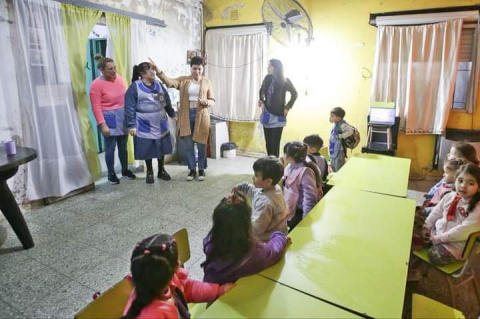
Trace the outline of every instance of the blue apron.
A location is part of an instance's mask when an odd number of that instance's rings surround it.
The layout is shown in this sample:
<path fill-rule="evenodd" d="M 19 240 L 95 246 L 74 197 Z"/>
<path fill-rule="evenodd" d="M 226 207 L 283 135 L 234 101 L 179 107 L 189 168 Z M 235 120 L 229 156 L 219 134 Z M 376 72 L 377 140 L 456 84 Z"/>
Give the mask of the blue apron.
<path fill-rule="evenodd" d="M 124 108 L 119 109 L 110 111 L 103 111 L 103 115 L 105 120 L 106 125 L 109 127 L 110 131 L 110 136 L 122 136 L 127 134 L 127 127 L 125 119 L 125 114 Z"/>

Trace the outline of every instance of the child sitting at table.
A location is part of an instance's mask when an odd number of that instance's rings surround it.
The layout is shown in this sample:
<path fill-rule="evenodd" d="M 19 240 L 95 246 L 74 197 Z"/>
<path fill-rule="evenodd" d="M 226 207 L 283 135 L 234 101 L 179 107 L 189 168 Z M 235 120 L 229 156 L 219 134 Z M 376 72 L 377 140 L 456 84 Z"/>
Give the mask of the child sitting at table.
<path fill-rule="evenodd" d="M 303 142 L 307 147 L 307 153 L 309 157 L 314 159 L 314 161 L 317 165 L 321 173 L 322 179 L 322 183 L 326 183 L 327 178 L 328 174 L 328 163 L 326 159 L 319 153 L 321 148 L 322 148 L 324 143 L 322 138 L 317 134 L 307 135 L 303 140 Z"/>
<path fill-rule="evenodd" d="M 204 281 L 221 284 L 235 281 L 240 278 L 255 274 L 265 269 L 278 262 L 282 256 L 289 240 L 282 232 L 275 231 L 271 235 L 270 240 L 266 243 L 259 241 L 256 237 L 252 235 L 252 224 L 250 214 L 250 209 L 243 194 L 239 192 L 235 192 L 222 200 L 219 205 L 215 208 L 213 215 L 213 225 L 206 238 L 203 240 L 206 259 L 202 264 L 204 271 Z"/>
<path fill-rule="evenodd" d="M 436 206 L 445 195 L 450 192 L 454 191 L 454 187 L 455 177 L 457 172 L 461 166 L 465 164 L 461 159 L 452 159 L 447 161 L 446 161 L 443 168 L 444 172 L 442 181 L 443 181 L 442 185 L 439 187 L 430 201 L 426 201 L 422 213 L 424 216 L 428 216 L 432 210 L 434 206 Z"/>
<path fill-rule="evenodd" d="M 428 252 L 431 263 L 438 266 L 448 264 L 460 259 L 468 237 L 472 233 L 480 230 L 480 205 L 478 205 L 480 198 L 479 186 L 480 182 L 480 168 L 472 164 L 467 164 L 462 166 L 456 174 L 455 185 L 455 192 L 449 193 L 443 197 L 427 218 L 423 227 L 419 234 L 414 235 L 413 243 L 416 247 L 413 249 L 418 249 L 418 246 L 429 247 Z"/>
<path fill-rule="evenodd" d="M 252 204 L 252 234 L 262 241 L 269 241 L 273 232 L 280 231 L 286 235 L 288 230 L 287 225 L 287 211 L 281 187 L 278 184 L 283 175 L 283 166 L 275 156 L 260 158 L 253 165 L 254 175 L 254 185 L 245 182 L 237 185 L 232 192 L 239 191 L 245 194 L 247 198 Z"/>
<path fill-rule="evenodd" d="M 284 196 L 288 211 L 288 225 L 290 231 L 304 218 L 323 196 L 321 174 L 316 164 L 306 161 L 307 151 L 307 146 L 300 142 L 289 142 L 284 147 L 284 156 L 285 162 L 289 164 L 285 169 L 283 180 L 283 186 Z"/>
<path fill-rule="evenodd" d="M 219 285 L 189 279 L 187 270 L 180 267 L 176 242 L 170 235 L 158 234 L 142 240 L 134 249 L 131 258 L 131 274 L 130 278 L 133 282 L 134 288 L 130 295 L 122 318 L 190 318 L 186 302 L 212 302 L 218 297 L 232 288 L 234 284 Z"/>
<path fill-rule="evenodd" d="M 447 160 L 457 159 L 461 160 L 465 163 L 471 163 L 478 166 L 480 163 L 477 157 L 476 150 L 471 144 L 462 142 L 458 142 L 453 144 L 450 149 L 449 153 L 447 155 Z M 441 186 L 444 182 L 443 178 L 433 186 L 425 196 L 426 202 L 430 201 L 433 197 L 436 192 Z"/>

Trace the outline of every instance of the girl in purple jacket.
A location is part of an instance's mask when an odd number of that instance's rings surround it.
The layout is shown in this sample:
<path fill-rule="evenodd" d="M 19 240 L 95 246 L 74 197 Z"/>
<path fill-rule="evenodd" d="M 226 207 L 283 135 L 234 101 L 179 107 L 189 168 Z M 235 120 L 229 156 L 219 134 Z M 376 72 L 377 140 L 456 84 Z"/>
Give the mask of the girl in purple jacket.
<path fill-rule="evenodd" d="M 223 199 L 215 209 L 213 215 L 213 225 L 208 235 L 203 241 L 206 260 L 201 266 L 204 268 L 204 281 L 219 284 L 235 282 L 239 278 L 255 274 L 278 262 L 282 256 L 287 244 L 287 237 L 282 233 L 277 231 L 272 233 L 270 240 L 266 243 L 261 242 L 252 235 L 251 210 L 246 201 L 244 196 L 240 193 L 235 193 Z"/>
<path fill-rule="evenodd" d="M 307 150 L 306 144 L 299 142 L 289 142 L 284 147 L 284 159 L 288 164 L 284 171 L 283 184 L 283 188 L 286 206 L 289 212 L 288 220 L 289 232 L 304 218 L 323 196 L 322 187 L 321 174 L 317 166 L 311 162 L 306 162 Z"/>

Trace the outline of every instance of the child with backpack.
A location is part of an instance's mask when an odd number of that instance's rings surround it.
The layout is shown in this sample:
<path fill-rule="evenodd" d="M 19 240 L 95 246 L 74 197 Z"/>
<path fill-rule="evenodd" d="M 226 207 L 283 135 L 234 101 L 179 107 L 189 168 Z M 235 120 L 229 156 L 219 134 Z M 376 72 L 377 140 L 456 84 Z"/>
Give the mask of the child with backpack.
<path fill-rule="evenodd" d="M 326 159 L 319 153 L 324 144 L 323 139 L 317 134 L 312 134 L 307 136 L 303 139 L 303 143 L 306 144 L 308 157 L 312 158 L 314 163 L 316 163 L 321 173 L 322 179 L 322 183 L 325 184 L 327 180 L 328 172 L 328 163 Z"/>
<path fill-rule="evenodd" d="M 233 288 L 234 284 L 230 283 L 222 285 L 192 280 L 188 278 L 188 271 L 180 267 L 176 241 L 170 235 L 158 234 L 143 240 L 135 247 L 131 257 L 131 277 L 134 287 L 129 297 L 122 319 L 145 318 L 190 318 L 187 302 L 212 302 L 218 297 Z"/>
<path fill-rule="evenodd" d="M 340 107 L 334 107 L 330 112 L 330 122 L 334 124 L 333 129 L 332 127 L 329 143 L 329 150 L 330 162 L 333 172 L 337 172 L 345 163 L 346 153 L 346 146 L 344 140 L 355 134 L 353 127 L 348 124 L 344 119 L 346 112 Z"/>

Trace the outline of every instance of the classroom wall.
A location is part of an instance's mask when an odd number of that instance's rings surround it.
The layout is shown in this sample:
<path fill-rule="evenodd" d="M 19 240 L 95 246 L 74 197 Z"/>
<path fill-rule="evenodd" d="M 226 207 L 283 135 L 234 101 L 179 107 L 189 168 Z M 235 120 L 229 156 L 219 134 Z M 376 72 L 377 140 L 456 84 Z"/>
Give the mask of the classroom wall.
<path fill-rule="evenodd" d="M 96 3 L 119 9 L 160 19 L 165 21 L 166 28 L 151 25 L 147 25 L 147 51 L 144 58 L 151 57 L 158 65 L 163 70 L 170 76 L 174 77 L 187 74 L 190 74 L 190 67 L 186 62 L 186 55 L 187 50 L 192 50 L 201 49 L 203 25 L 202 24 L 202 8 L 200 0 L 185 0 L 179 1 L 173 0 L 151 1 L 123 0 L 91 0 L 90 2 Z M 178 90 L 168 90 L 174 103 L 178 100 Z"/>
<path fill-rule="evenodd" d="M 366 140 L 366 119 L 370 102 L 370 77 L 372 72 L 377 29 L 369 25 L 369 13 L 418 9 L 449 6 L 474 5 L 478 1 L 470 0 L 407 0 L 397 1 L 375 0 L 301 0 L 300 2 L 310 15 L 314 30 L 314 40 L 309 48 L 287 48 L 280 45 L 271 37 L 270 41 L 269 58 L 279 58 L 285 63 L 285 75 L 290 78 L 299 92 L 299 97 L 288 117 L 288 123 L 282 138 L 282 143 L 293 140 L 302 140 L 306 134 L 319 133 L 327 142 L 332 124 L 328 123 L 329 111 L 333 106 L 342 106 L 347 112 L 346 120 L 358 128 L 364 141 Z M 204 0 L 204 23 L 206 27 L 215 26 L 262 23 L 261 8 L 264 1 L 252 0 L 235 1 L 230 0 Z M 399 140 L 398 156 L 412 159 L 411 173 L 413 177 L 431 173 L 435 139 L 435 135 L 410 135 L 400 134 Z M 258 123 L 230 123 L 231 140 L 238 144 L 239 148 L 252 152 L 265 152 L 262 130 Z M 463 112 L 451 111 L 447 127 L 453 128 L 480 129 L 479 106 L 474 116 Z M 359 146 L 354 152 L 360 152 Z"/>

